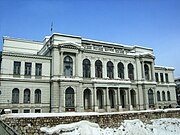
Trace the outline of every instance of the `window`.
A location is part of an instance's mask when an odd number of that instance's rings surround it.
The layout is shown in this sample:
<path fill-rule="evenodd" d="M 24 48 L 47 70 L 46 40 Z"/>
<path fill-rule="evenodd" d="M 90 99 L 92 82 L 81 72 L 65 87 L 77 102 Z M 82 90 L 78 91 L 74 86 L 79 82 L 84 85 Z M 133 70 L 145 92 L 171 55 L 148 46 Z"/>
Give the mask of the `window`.
<path fill-rule="evenodd" d="M 130 64 L 132 63 L 128 64 L 128 76 L 130 80 L 134 80 L 134 68 L 132 64 Z"/>
<path fill-rule="evenodd" d="M 70 87 L 66 89 L 65 96 L 65 105 L 67 110 L 71 108 L 72 110 L 74 107 L 74 92 L 73 88 Z"/>
<path fill-rule="evenodd" d="M 154 107 L 154 97 L 153 92 L 150 88 L 150 90 L 148 90 L 148 97 L 149 103 L 149 107 Z"/>
<path fill-rule="evenodd" d="M 15 104 L 19 103 L 19 89 L 16 88 L 12 90 L 12 103 L 16 103 Z"/>
<path fill-rule="evenodd" d="M 118 65 L 118 77 L 122 79 L 124 79 L 124 67 L 123 63 L 119 62 Z"/>
<path fill-rule="evenodd" d="M 102 78 L 102 62 L 99 60 L 98 59 L 95 63 L 95 77 L 100 78 Z"/>
<path fill-rule="evenodd" d="M 41 109 L 35 109 L 35 113 L 41 113 Z"/>
<path fill-rule="evenodd" d="M 91 71 L 90 73 L 91 70 L 90 69 L 91 64 L 90 66 L 90 61 L 88 59 L 84 59 L 83 62 L 83 77 L 88 78 L 90 78 L 91 74 L 90 76 Z"/>
<path fill-rule="evenodd" d="M 30 113 L 30 110 L 28 109 L 24 109 L 24 113 Z"/>
<path fill-rule="evenodd" d="M 144 71 L 145 69 L 144 73 L 145 71 L 145 80 L 149 80 L 149 68 L 147 64 L 144 65 Z"/>
<path fill-rule="evenodd" d="M 41 76 L 42 74 L 42 64 L 40 63 L 36 63 L 35 68 L 35 75 L 37 76 Z"/>
<path fill-rule="evenodd" d="M 13 74 L 16 75 L 20 75 L 21 62 L 14 61 L 14 65 Z"/>
<path fill-rule="evenodd" d="M 160 73 L 160 76 L 161 82 L 165 82 L 164 81 L 163 73 Z"/>
<path fill-rule="evenodd" d="M 30 103 L 30 90 L 29 89 L 25 89 L 24 92 L 24 103 Z"/>
<path fill-rule="evenodd" d="M 160 82 L 159 81 L 158 73 L 155 73 L 155 76 L 156 82 Z"/>
<path fill-rule="evenodd" d="M 107 63 L 107 77 L 112 78 L 114 78 L 114 67 L 112 62 L 110 61 L 108 62 Z"/>
<path fill-rule="evenodd" d="M 163 90 L 162 95 L 162 100 L 165 101 L 166 101 L 165 92 Z"/>
<path fill-rule="evenodd" d="M 18 113 L 18 110 L 17 109 L 13 109 L 12 112 L 13 113 Z"/>
<path fill-rule="evenodd" d="M 160 93 L 161 92 L 157 91 L 157 101 L 161 101 Z"/>
<path fill-rule="evenodd" d="M 167 97 L 168 101 L 171 101 L 170 93 L 171 92 L 167 91 Z"/>
<path fill-rule="evenodd" d="M 66 56 L 64 59 L 64 75 L 69 77 L 73 76 L 73 61 L 71 57 L 70 56 Z"/>
<path fill-rule="evenodd" d="M 37 89 L 35 91 L 35 101 L 36 105 L 37 103 L 41 103 L 41 90 Z"/>
<path fill-rule="evenodd" d="M 31 76 L 29 75 L 31 75 L 31 71 L 32 63 L 25 62 L 25 75 Z"/>
<path fill-rule="evenodd" d="M 167 83 L 169 82 L 168 73 L 165 73 L 166 84 Z"/>

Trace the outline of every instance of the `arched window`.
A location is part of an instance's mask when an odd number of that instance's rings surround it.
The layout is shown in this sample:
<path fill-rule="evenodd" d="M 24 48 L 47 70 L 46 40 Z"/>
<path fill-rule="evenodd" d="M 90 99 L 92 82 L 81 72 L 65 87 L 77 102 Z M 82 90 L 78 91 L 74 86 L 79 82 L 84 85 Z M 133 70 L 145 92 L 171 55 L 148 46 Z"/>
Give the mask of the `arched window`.
<path fill-rule="evenodd" d="M 69 87 L 68 87 L 65 92 L 65 106 L 67 111 L 68 111 L 71 110 L 69 111 L 74 110 L 74 92 L 73 88 Z"/>
<path fill-rule="evenodd" d="M 19 89 L 15 88 L 12 90 L 12 103 L 16 103 L 15 104 L 19 103 Z"/>
<path fill-rule="evenodd" d="M 131 98 L 131 105 L 134 107 L 136 107 L 136 94 L 135 90 L 131 90 L 130 92 Z"/>
<path fill-rule="evenodd" d="M 165 101 L 166 101 L 165 92 L 163 90 L 162 95 L 162 100 Z"/>
<path fill-rule="evenodd" d="M 84 109 L 91 109 L 91 91 L 89 89 L 85 89 L 84 92 Z"/>
<path fill-rule="evenodd" d="M 90 67 L 90 61 L 88 59 L 84 59 L 83 62 L 83 77 L 88 78 L 90 78 L 91 75 L 89 74 L 91 73 L 90 70 L 91 72 Z"/>
<path fill-rule="evenodd" d="M 145 69 L 144 73 L 145 71 L 145 80 L 149 80 L 149 68 L 147 64 L 144 65 L 144 71 Z"/>
<path fill-rule="evenodd" d="M 102 78 L 102 62 L 99 60 L 98 59 L 95 63 L 95 77 L 100 78 Z"/>
<path fill-rule="evenodd" d="M 66 56 L 64 59 L 64 74 L 65 76 L 69 76 L 69 77 L 73 76 L 73 61 L 71 57 L 70 56 Z"/>
<path fill-rule="evenodd" d="M 41 103 L 41 90 L 37 89 L 35 91 L 35 103 Z"/>
<path fill-rule="evenodd" d="M 114 78 L 114 67 L 112 62 L 110 61 L 108 62 L 107 63 L 107 77 L 112 78 Z"/>
<path fill-rule="evenodd" d="M 126 108 L 126 94 L 125 90 L 120 90 L 120 96 L 121 104 L 122 108 Z"/>
<path fill-rule="evenodd" d="M 97 100 L 98 108 L 101 109 L 105 106 L 104 105 L 103 100 L 104 102 L 103 97 L 103 91 L 101 90 L 97 90 Z"/>
<path fill-rule="evenodd" d="M 132 63 L 128 64 L 128 76 L 130 80 L 134 80 L 134 68 L 132 64 L 130 64 Z"/>
<path fill-rule="evenodd" d="M 170 93 L 171 92 L 167 91 L 167 97 L 168 101 L 171 101 Z"/>
<path fill-rule="evenodd" d="M 111 108 L 115 108 L 115 94 L 114 90 L 109 90 L 109 94 L 110 106 Z"/>
<path fill-rule="evenodd" d="M 160 93 L 161 92 L 157 91 L 157 101 L 161 101 L 161 98 Z"/>
<path fill-rule="evenodd" d="M 123 63 L 119 62 L 118 65 L 118 77 L 122 79 L 124 79 L 124 67 Z"/>
<path fill-rule="evenodd" d="M 150 88 L 150 90 L 148 90 L 148 95 L 149 107 L 154 107 L 154 99 L 153 92 Z"/>
<path fill-rule="evenodd" d="M 30 103 L 30 90 L 29 89 L 25 89 L 24 92 L 24 103 Z"/>

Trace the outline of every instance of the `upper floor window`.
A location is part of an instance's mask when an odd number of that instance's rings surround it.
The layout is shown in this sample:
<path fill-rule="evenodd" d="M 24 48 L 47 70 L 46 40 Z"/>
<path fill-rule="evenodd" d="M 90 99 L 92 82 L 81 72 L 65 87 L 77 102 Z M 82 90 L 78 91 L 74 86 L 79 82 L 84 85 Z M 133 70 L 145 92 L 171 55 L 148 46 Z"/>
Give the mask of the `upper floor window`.
<path fill-rule="evenodd" d="M 163 73 L 160 73 L 160 76 L 161 82 L 165 82 L 164 81 Z"/>
<path fill-rule="evenodd" d="M 132 63 L 128 64 L 128 76 L 130 80 L 134 80 L 134 68 L 132 64 L 130 64 Z"/>
<path fill-rule="evenodd" d="M 165 73 L 166 84 L 167 83 L 169 82 L 168 73 Z"/>
<path fill-rule="evenodd" d="M 156 82 L 160 82 L 159 81 L 158 73 L 155 73 L 155 76 Z"/>
<path fill-rule="evenodd" d="M 26 62 L 25 63 L 25 75 L 31 75 L 31 73 L 32 63 Z"/>
<path fill-rule="evenodd" d="M 70 56 L 66 56 L 64 59 L 64 75 L 66 76 L 70 76 L 68 77 L 73 76 L 73 61 L 71 57 Z"/>
<path fill-rule="evenodd" d="M 12 90 L 12 103 L 19 103 L 19 89 L 16 88 Z"/>
<path fill-rule="evenodd" d="M 37 89 L 35 91 L 35 103 L 41 103 L 41 90 Z"/>
<path fill-rule="evenodd" d="M 24 92 L 24 103 L 30 103 L 30 90 L 29 89 L 25 89 Z"/>
<path fill-rule="evenodd" d="M 20 75 L 21 63 L 22 62 L 14 61 L 14 65 L 13 74 L 16 75 Z"/>
<path fill-rule="evenodd" d="M 95 63 L 95 77 L 102 78 L 102 62 L 99 60 L 98 59 Z"/>
<path fill-rule="evenodd" d="M 149 68 L 147 64 L 144 65 L 144 71 L 145 69 L 144 73 L 145 71 L 145 80 L 149 80 Z"/>
<path fill-rule="evenodd" d="M 167 91 L 167 97 L 168 101 L 171 101 L 170 92 L 171 91 Z"/>
<path fill-rule="evenodd" d="M 90 66 L 90 61 L 88 59 L 84 59 L 83 62 L 83 77 L 88 78 L 90 78 L 91 74 L 90 76 L 91 71 L 90 73 L 91 70 L 90 69 L 91 64 Z"/>
<path fill-rule="evenodd" d="M 42 74 L 42 64 L 40 63 L 36 63 L 35 68 L 35 75 L 37 76 L 41 76 Z"/>
<path fill-rule="evenodd" d="M 107 63 L 107 77 L 112 78 L 114 78 L 114 67 L 112 62 L 110 61 L 108 62 Z"/>
<path fill-rule="evenodd" d="M 118 77 L 122 79 L 124 79 L 124 67 L 123 63 L 119 62 L 118 65 Z"/>
<path fill-rule="evenodd" d="M 166 101 L 166 98 L 164 90 L 162 93 L 162 100 L 165 101 Z"/>

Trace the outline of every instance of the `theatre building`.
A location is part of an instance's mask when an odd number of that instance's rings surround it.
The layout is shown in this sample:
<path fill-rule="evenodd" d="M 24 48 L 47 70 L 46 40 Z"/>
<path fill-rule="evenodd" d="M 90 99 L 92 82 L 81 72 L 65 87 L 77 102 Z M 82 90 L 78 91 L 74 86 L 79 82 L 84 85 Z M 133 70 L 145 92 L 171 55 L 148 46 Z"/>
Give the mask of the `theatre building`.
<path fill-rule="evenodd" d="M 169 67 L 155 66 L 155 57 L 153 53 L 153 49 L 139 46 L 130 46 L 114 43 L 85 39 L 78 36 L 64 35 L 65 34 L 54 33 L 51 37 L 47 37 L 41 42 L 7 37 L 3 37 L 3 49 L 1 55 L 0 94 L 0 110 L 5 109 L 10 109 L 12 113 L 23 113 L 56 112 L 66 112 L 70 111 L 83 112 L 91 111 L 98 112 L 111 112 L 133 110 L 139 110 L 161 108 L 172 107 L 176 107 L 176 96 L 174 78 L 174 68 Z"/>

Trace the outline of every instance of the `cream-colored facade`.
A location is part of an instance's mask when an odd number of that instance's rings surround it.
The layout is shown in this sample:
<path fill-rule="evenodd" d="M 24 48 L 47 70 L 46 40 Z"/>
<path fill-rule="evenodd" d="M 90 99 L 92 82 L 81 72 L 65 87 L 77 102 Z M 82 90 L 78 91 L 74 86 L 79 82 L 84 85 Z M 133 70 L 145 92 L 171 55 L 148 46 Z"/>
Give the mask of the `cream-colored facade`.
<path fill-rule="evenodd" d="M 160 108 L 169 107 L 167 106 L 174 107 L 176 104 L 176 99 L 173 68 L 155 66 L 155 57 L 153 53 L 153 49 L 137 46 L 130 46 L 119 44 L 86 39 L 76 36 L 66 35 L 55 33 L 50 37 L 46 37 L 43 42 L 39 42 L 12 38 L 4 37 L 3 42 L 3 47 L 1 64 L 0 109 L 10 108 L 13 113 L 18 112 L 56 112 L 75 111 L 82 112 L 87 111 L 104 112 L 108 112 L 130 110 L 138 110 Z"/>

